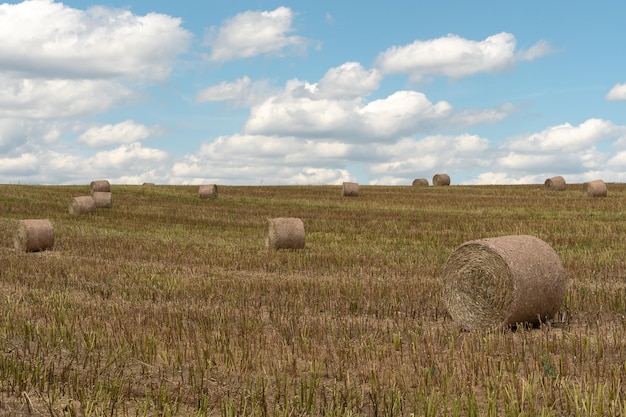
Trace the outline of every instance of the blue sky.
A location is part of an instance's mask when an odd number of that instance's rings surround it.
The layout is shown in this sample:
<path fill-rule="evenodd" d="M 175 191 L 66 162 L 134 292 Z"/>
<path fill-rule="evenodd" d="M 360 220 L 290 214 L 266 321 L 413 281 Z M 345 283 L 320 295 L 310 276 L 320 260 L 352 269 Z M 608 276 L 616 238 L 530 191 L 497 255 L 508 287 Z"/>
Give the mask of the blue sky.
<path fill-rule="evenodd" d="M 285 2 L 263 1 L 153 1 L 149 2 L 33 0 L 0 4 L 0 183 L 79 184 L 101 179 L 122 183 L 258 185 L 263 184 L 339 184 L 345 180 L 368 184 L 408 185 L 414 180 L 448 172 L 454 184 L 496 184 L 543 183 L 546 178 L 562 174 L 569 184 L 599 179 L 609 182 L 626 182 L 626 1 L 575 2 L 558 0 L 517 2 L 487 1 Z"/>

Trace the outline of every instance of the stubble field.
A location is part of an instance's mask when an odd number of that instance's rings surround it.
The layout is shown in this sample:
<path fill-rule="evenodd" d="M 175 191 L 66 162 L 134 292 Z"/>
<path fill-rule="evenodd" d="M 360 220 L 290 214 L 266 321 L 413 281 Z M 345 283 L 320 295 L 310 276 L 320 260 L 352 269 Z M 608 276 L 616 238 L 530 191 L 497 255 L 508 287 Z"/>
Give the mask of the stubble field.
<path fill-rule="evenodd" d="M 219 187 L 218 199 L 198 199 L 198 186 L 140 186 L 112 184 L 113 206 L 90 215 L 69 215 L 69 198 L 90 193 L 88 186 L 0 185 L 0 415 L 32 416 L 362 416 L 519 416 L 626 416 L 626 184 L 608 184 L 608 198 L 583 199 L 580 184 L 569 185 L 565 192 L 549 192 L 542 185 L 421 187 L 360 186 L 360 197 L 341 197 L 341 186 L 295 186 Z M 535 328 L 464 332 L 450 319 L 441 297 L 441 273 L 447 258 L 463 241 L 514 234 L 530 234 L 547 242 L 559 255 L 569 280 L 565 302 L 554 320 Z M 306 227 L 306 249 L 267 251 L 263 243 L 266 220 L 277 217 L 300 217 Z M 30 254 L 12 249 L 17 219 L 48 218 L 54 224 L 55 242 L 52 250 Z"/>

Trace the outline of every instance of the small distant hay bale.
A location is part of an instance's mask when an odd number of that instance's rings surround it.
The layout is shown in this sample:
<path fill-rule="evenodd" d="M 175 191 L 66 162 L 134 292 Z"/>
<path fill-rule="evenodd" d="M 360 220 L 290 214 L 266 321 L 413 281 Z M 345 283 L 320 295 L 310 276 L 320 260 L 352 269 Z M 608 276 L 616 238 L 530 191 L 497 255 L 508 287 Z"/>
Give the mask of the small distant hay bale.
<path fill-rule="evenodd" d="M 434 187 L 435 186 L 449 186 L 450 184 L 450 176 L 447 174 L 434 174 L 432 182 Z"/>
<path fill-rule="evenodd" d="M 535 237 L 526 235 L 517 235 L 475 240 L 467 242 L 455 249 L 446 262 L 443 272 L 443 300 L 454 321 L 467 330 L 484 329 L 511 326 L 521 323 L 536 323 L 553 317 L 564 302 L 566 287 L 566 278 L 563 266 L 557 254 L 547 243 Z"/>
<path fill-rule="evenodd" d="M 200 185 L 199 188 L 199 198 L 204 199 L 217 198 L 218 196 L 218 189 L 216 184 L 209 184 L 207 185 Z"/>
<path fill-rule="evenodd" d="M 71 215 L 88 214 L 96 212 L 96 204 L 94 198 L 91 196 L 80 196 L 71 198 L 69 205 L 69 211 Z"/>
<path fill-rule="evenodd" d="M 52 248 L 54 241 L 54 233 L 52 223 L 46 219 L 28 219 L 18 221 L 17 229 L 14 235 L 14 246 L 17 251 L 33 252 L 46 250 Z"/>
<path fill-rule="evenodd" d="M 347 197 L 355 197 L 359 195 L 359 184 L 355 182 L 343 182 L 342 189 L 342 196 Z"/>
<path fill-rule="evenodd" d="M 305 246 L 305 230 L 303 221 L 299 218 L 274 218 L 267 221 L 265 233 L 265 245 L 267 249 L 303 249 Z"/>
<path fill-rule="evenodd" d="M 565 179 L 561 176 L 557 176 L 550 178 L 546 179 L 544 183 L 545 187 L 547 190 L 556 191 L 564 191 L 566 188 L 566 184 Z"/>
<path fill-rule="evenodd" d="M 607 187 L 603 180 L 596 180 L 592 181 L 583 183 L 582 189 L 582 193 L 584 197 L 590 198 L 601 197 L 607 197 L 608 191 Z"/>
<path fill-rule="evenodd" d="M 97 181 L 92 181 L 90 184 L 90 193 L 92 194 L 95 192 L 109 192 L 111 191 L 110 186 L 110 184 L 108 180 L 95 180 Z"/>
<path fill-rule="evenodd" d="M 95 203 L 96 208 L 112 208 L 112 193 L 110 192 L 93 192 L 91 196 L 93 199 Z"/>
<path fill-rule="evenodd" d="M 420 179 L 414 179 L 412 183 L 412 186 L 429 186 L 429 184 L 428 179 L 422 178 L 418 178 Z"/>
<path fill-rule="evenodd" d="M 141 185 L 146 186 L 154 186 L 157 185 L 153 182 L 145 182 Z"/>

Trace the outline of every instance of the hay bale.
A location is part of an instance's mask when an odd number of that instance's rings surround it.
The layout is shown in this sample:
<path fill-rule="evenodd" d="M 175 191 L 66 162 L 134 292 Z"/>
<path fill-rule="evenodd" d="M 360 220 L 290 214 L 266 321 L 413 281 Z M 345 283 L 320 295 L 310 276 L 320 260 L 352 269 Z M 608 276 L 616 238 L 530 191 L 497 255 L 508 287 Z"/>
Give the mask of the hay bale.
<path fill-rule="evenodd" d="M 418 178 L 420 179 L 414 179 L 412 183 L 412 186 L 429 186 L 429 183 L 427 179 L 423 178 Z"/>
<path fill-rule="evenodd" d="M 93 192 L 92 197 L 95 203 L 96 208 L 112 208 L 112 193 L 110 192 Z"/>
<path fill-rule="evenodd" d="M 90 184 L 90 194 L 92 194 L 95 192 L 110 192 L 110 184 L 108 180 L 95 180 L 97 181 L 92 181 Z"/>
<path fill-rule="evenodd" d="M 355 182 L 343 182 L 342 189 L 342 196 L 347 197 L 355 197 L 359 195 L 359 184 Z"/>
<path fill-rule="evenodd" d="M 526 235 L 515 235 L 469 241 L 456 248 L 447 260 L 443 272 L 443 300 L 454 321 L 467 330 L 510 326 L 519 323 L 536 323 L 553 317 L 564 302 L 566 286 L 565 272 L 559 257 L 547 243 L 535 237 Z"/>
<path fill-rule="evenodd" d="M 14 248 L 19 251 L 32 252 L 41 251 L 52 248 L 54 241 L 53 225 L 49 220 L 45 219 L 28 219 L 18 221 L 17 229 L 14 235 Z"/>
<path fill-rule="evenodd" d="M 449 186 L 450 184 L 450 176 L 447 174 L 434 174 L 432 182 L 434 187 L 435 186 Z"/>
<path fill-rule="evenodd" d="M 141 185 L 146 186 L 155 186 L 156 184 L 152 182 L 145 182 Z"/>
<path fill-rule="evenodd" d="M 217 185 L 215 184 L 210 184 L 208 185 L 200 185 L 199 188 L 199 198 L 204 199 L 213 198 L 217 198 L 218 196 L 218 192 Z"/>
<path fill-rule="evenodd" d="M 545 187 L 547 190 L 556 191 L 564 191 L 566 188 L 566 183 L 563 177 L 561 176 L 557 176 L 550 178 L 546 179 L 544 183 Z"/>
<path fill-rule="evenodd" d="M 79 196 L 71 198 L 69 205 L 69 212 L 73 215 L 94 213 L 96 210 L 96 204 L 94 198 L 91 196 Z"/>
<path fill-rule="evenodd" d="M 606 197 L 608 193 L 607 185 L 602 180 L 596 180 L 592 181 L 583 183 L 582 189 L 582 193 L 584 197 L 590 198 L 601 197 Z"/>
<path fill-rule="evenodd" d="M 303 249 L 305 246 L 305 231 L 304 224 L 300 218 L 275 218 L 267 220 L 265 235 L 265 246 L 269 249 Z"/>

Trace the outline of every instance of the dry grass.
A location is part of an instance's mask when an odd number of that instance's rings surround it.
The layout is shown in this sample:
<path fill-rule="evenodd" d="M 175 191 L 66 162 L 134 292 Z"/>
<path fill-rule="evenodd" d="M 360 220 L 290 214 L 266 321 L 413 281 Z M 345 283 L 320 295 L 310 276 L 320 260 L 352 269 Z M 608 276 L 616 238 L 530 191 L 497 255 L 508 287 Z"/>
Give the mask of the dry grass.
<path fill-rule="evenodd" d="M 0 307 L 0 415 L 168 416 L 303 415 L 353 416 L 358 415 L 512 415 L 625 415 L 626 333 L 625 234 L 626 185 L 610 183 L 611 195 L 601 199 L 583 199 L 579 188 L 547 194 L 542 186 L 431 187 L 427 188 L 363 186 L 362 199 L 343 199 L 338 187 L 220 187 L 220 198 L 210 205 L 197 198 L 197 187 L 173 186 L 115 186 L 116 206 L 87 216 L 71 216 L 66 204 L 82 187 L 0 186 Z M 441 300 L 441 275 L 446 259 L 458 245 L 472 239 L 514 234 L 535 235 L 555 248 L 571 282 L 556 320 L 538 327 L 490 332 L 462 332 L 450 318 Z M 17 219 L 48 217 L 55 226 L 55 249 L 34 254 L 14 251 L 11 226 Z M 303 251 L 266 251 L 263 232 L 268 217 L 299 217 L 307 224 L 307 246 Z"/>

